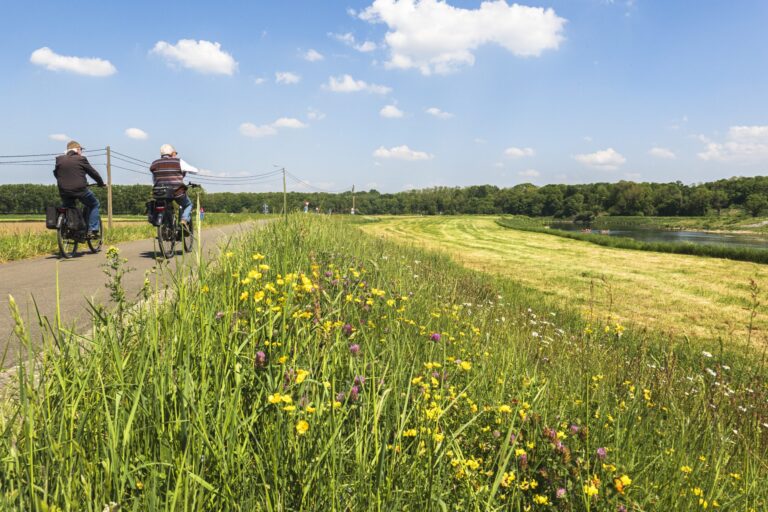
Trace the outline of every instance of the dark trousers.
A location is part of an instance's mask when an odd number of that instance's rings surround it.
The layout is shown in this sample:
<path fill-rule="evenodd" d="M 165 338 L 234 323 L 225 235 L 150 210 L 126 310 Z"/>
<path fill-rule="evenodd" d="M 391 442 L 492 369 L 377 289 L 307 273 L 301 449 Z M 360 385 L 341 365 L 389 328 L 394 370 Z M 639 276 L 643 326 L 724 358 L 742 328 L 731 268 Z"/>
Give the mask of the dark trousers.
<path fill-rule="evenodd" d="M 80 194 L 70 195 L 61 193 L 62 205 L 69 208 L 73 208 L 77 206 L 76 201 L 79 199 L 82 204 L 87 207 L 87 215 L 88 229 L 92 231 L 98 231 L 100 217 L 99 210 L 100 204 L 94 193 L 90 189 Z"/>

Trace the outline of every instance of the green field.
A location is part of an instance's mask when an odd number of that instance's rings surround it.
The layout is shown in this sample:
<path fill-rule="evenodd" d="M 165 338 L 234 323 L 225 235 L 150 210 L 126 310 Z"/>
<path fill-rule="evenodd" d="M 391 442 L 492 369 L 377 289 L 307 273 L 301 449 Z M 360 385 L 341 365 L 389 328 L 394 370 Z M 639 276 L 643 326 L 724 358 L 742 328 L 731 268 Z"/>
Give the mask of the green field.
<path fill-rule="evenodd" d="M 349 222 L 311 216 L 291 216 L 288 227 L 277 221 L 237 242 L 217 260 L 175 280 L 174 300 L 164 304 L 153 294 L 140 309 L 121 302 L 113 314 L 98 315 L 93 330 L 82 338 L 57 330 L 47 336 L 48 351 L 31 367 L 20 367 L 8 402 L 0 410 L 0 509 L 7 510 L 185 510 L 436 510 L 692 511 L 707 508 L 758 512 L 768 505 L 768 408 L 765 366 L 729 350 L 708 353 L 691 344 L 671 344 L 666 336 L 598 321 L 586 323 L 574 309 L 559 306 L 548 296 L 507 278 L 462 268 L 445 255 L 363 234 Z M 436 241 L 441 226 L 428 221 L 419 232 L 430 246 L 458 250 L 451 240 Z M 458 227 L 472 221 L 484 230 L 493 219 L 455 219 Z M 117 267 L 120 255 L 107 253 Z M 413 218 L 400 225 L 413 230 Z"/>
<path fill-rule="evenodd" d="M 0 263 L 47 254 L 57 253 L 56 231 L 45 229 L 45 218 L 38 215 L 13 215 L 11 216 L 0 216 Z M 101 218 L 105 227 L 104 243 L 108 245 L 126 241 L 151 238 L 156 235 L 156 229 L 146 221 L 146 216 L 114 216 L 113 221 L 113 230 L 106 229 L 107 223 L 106 217 Z M 263 218 L 263 215 L 251 214 L 205 213 L 204 226 L 238 223 L 257 218 Z"/>

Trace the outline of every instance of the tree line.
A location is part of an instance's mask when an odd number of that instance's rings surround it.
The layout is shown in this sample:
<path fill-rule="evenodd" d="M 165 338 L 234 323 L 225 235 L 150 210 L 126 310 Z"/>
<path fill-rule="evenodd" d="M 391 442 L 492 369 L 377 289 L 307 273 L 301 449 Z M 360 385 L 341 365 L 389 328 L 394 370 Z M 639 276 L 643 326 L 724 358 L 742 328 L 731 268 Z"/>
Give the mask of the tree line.
<path fill-rule="evenodd" d="M 436 187 L 389 194 L 374 190 L 355 192 L 354 199 L 357 212 L 363 214 L 519 214 L 531 216 L 549 216 L 587 220 L 598 215 L 651 216 L 699 216 L 721 213 L 725 209 L 738 208 L 754 216 L 768 212 L 768 176 L 738 177 L 699 184 L 687 185 L 680 182 L 664 183 L 638 183 L 630 181 L 573 185 L 559 184 L 540 186 L 527 183 L 508 188 L 486 185 L 463 187 Z M 201 203 L 208 212 L 262 212 L 266 210 L 272 213 L 283 211 L 283 194 L 279 192 L 257 193 L 234 193 L 224 192 L 208 193 L 203 190 L 200 194 Z M 56 185 L 17 184 L 0 186 L 0 214 L 42 213 L 46 206 L 60 203 Z M 307 201 L 311 212 L 318 208 L 324 213 L 349 213 L 353 203 L 352 191 L 337 194 L 314 192 L 289 192 L 287 198 L 289 211 L 301 211 Z M 114 185 L 113 190 L 113 213 L 118 214 L 143 214 L 152 188 L 148 185 Z M 106 189 L 93 189 L 102 204 L 106 205 Z"/>

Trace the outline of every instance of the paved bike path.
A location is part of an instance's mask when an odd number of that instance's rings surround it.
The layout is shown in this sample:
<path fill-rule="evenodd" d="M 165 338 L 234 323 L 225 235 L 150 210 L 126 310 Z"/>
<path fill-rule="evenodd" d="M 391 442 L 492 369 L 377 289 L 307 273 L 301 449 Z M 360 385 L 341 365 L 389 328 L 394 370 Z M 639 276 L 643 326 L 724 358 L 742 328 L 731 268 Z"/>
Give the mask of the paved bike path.
<path fill-rule="evenodd" d="M 55 320 L 56 306 L 56 275 L 58 270 L 62 324 L 69 326 L 75 325 L 78 331 L 86 330 L 90 323 L 89 300 L 95 303 L 106 303 L 109 299 L 109 291 L 105 286 L 107 279 L 102 266 L 106 261 L 106 243 L 102 252 L 95 254 L 88 252 L 68 260 L 62 260 L 52 255 L 0 264 L 0 362 L 2 367 L 11 367 L 27 356 L 14 332 L 14 321 L 9 310 L 9 294 L 13 296 L 20 310 L 32 341 L 39 345 L 40 331 L 36 309 L 53 324 Z M 123 283 L 127 297 L 133 301 L 143 286 L 146 271 L 158 267 L 163 260 L 161 256 L 156 258 L 157 240 L 146 239 L 116 244 L 122 258 L 128 259 L 126 266 L 135 269 L 124 276 Z M 230 236 L 251 229 L 265 221 L 211 227 L 203 230 L 201 240 L 203 253 L 209 258 L 219 245 L 215 242 L 226 240 Z M 177 243 L 177 255 L 167 265 L 172 271 L 180 265 L 194 265 L 196 259 L 192 253 L 182 257 Z"/>

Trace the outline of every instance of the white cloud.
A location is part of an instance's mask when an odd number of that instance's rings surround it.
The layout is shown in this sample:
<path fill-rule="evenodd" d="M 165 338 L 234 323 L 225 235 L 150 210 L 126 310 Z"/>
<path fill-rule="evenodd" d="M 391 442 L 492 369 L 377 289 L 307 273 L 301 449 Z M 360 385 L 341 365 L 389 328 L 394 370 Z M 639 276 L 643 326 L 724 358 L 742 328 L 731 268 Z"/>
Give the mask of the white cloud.
<path fill-rule="evenodd" d="M 377 158 L 388 159 L 395 159 L 411 161 L 430 160 L 435 156 L 425 152 L 412 150 L 406 144 L 388 149 L 382 146 L 374 151 L 373 156 Z"/>
<path fill-rule="evenodd" d="M 724 142 L 711 141 L 704 137 L 699 137 L 706 145 L 706 150 L 698 154 L 699 158 L 706 161 L 715 161 L 739 163 L 763 163 L 768 162 L 768 126 L 753 125 L 753 126 L 731 126 Z"/>
<path fill-rule="evenodd" d="M 141 140 L 145 140 L 148 138 L 148 134 L 144 131 L 138 128 L 129 128 L 124 131 L 126 136 L 132 139 Z"/>
<path fill-rule="evenodd" d="M 675 153 L 671 150 L 666 148 L 658 147 L 654 147 L 649 150 L 649 154 L 657 158 L 666 159 L 676 159 Z"/>
<path fill-rule="evenodd" d="M 528 147 L 524 148 L 510 147 L 505 150 L 505 155 L 509 158 L 516 158 L 529 157 L 534 156 L 535 153 L 533 149 Z"/>
<path fill-rule="evenodd" d="M 518 172 L 518 175 L 522 177 L 535 178 L 540 176 L 540 172 L 534 169 L 529 169 L 522 171 Z"/>
<path fill-rule="evenodd" d="M 449 119 L 455 116 L 454 114 L 442 111 L 441 109 L 435 107 L 431 107 L 425 110 L 427 113 L 437 118 L 442 119 Z"/>
<path fill-rule="evenodd" d="M 600 150 L 593 153 L 575 155 L 573 158 L 583 164 L 597 169 L 610 171 L 615 170 L 626 162 L 626 158 L 612 148 L 609 148 L 604 150 Z"/>
<path fill-rule="evenodd" d="M 465 9 L 452 6 L 441 0 L 374 0 L 373 4 L 359 14 L 360 18 L 369 22 L 386 24 L 389 30 L 384 39 L 391 52 L 387 67 L 404 69 L 417 68 L 424 74 L 453 72 L 462 66 L 475 64 L 474 50 L 486 44 L 498 44 L 515 55 L 523 57 L 538 56 L 545 50 L 558 48 L 563 38 L 562 33 L 566 20 L 556 15 L 555 10 L 514 4 L 510 5 L 504 0 L 493 0 L 483 1 L 478 9 Z"/>
<path fill-rule="evenodd" d="M 305 128 L 308 126 L 299 120 L 294 118 L 287 118 L 283 117 L 276 120 L 271 126 L 275 128 L 290 128 L 294 129 L 301 128 Z"/>
<path fill-rule="evenodd" d="M 295 118 L 282 117 L 270 124 L 258 125 L 248 122 L 242 123 L 239 129 L 241 134 L 248 137 L 259 138 L 276 135 L 279 129 L 297 129 L 309 127 L 308 125 Z"/>
<path fill-rule="evenodd" d="M 276 83 L 283 84 L 294 84 L 299 83 L 301 79 L 300 75 L 290 72 L 275 72 L 275 79 Z"/>
<path fill-rule="evenodd" d="M 330 77 L 328 83 L 324 87 L 329 90 L 335 92 L 347 93 L 352 92 L 360 92 L 362 91 L 379 94 L 387 94 L 393 90 L 389 87 L 373 84 L 369 84 L 361 80 L 356 80 L 351 76 L 347 74 L 339 77 Z"/>
<path fill-rule="evenodd" d="M 371 41 L 365 41 L 362 43 L 358 43 L 353 34 L 349 33 L 340 34 L 334 33 L 329 33 L 328 35 L 350 47 L 360 52 L 365 53 L 371 52 L 377 49 L 378 45 Z"/>
<path fill-rule="evenodd" d="M 404 113 L 394 105 L 387 105 L 380 110 L 380 116 L 386 118 L 403 118 Z"/>
<path fill-rule="evenodd" d="M 65 134 L 49 134 L 49 139 L 56 141 L 62 142 L 66 142 L 70 140 L 72 138 Z"/>
<path fill-rule="evenodd" d="M 359 51 L 365 53 L 371 52 L 377 49 L 378 46 L 374 43 L 370 41 L 366 41 L 361 44 L 355 46 L 354 48 Z"/>
<path fill-rule="evenodd" d="M 320 53 L 314 49 L 309 49 L 303 56 L 304 59 L 310 62 L 315 62 L 324 60 L 324 56 Z"/>
<path fill-rule="evenodd" d="M 231 75 L 238 69 L 238 64 L 230 54 L 222 50 L 220 43 L 202 40 L 198 41 L 190 39 L 180 39 L 175 46 L 163 41 L 158 41 L 150 53 L 162 56 L 170 64 L 177 64 L 189 69 L 206 74 L 218 74 Z"/>
<path fill-rule="evenodd" d="M 239 129 L 241 134 L 245 136 L 255 138 L 259 138 L 263 137 L 270 136 L 277 134 L 277 130 L 270 125 L 264 125 L 258 126 L 252 123 L 247 122 L 241 124 Z"/>
<path fill-rule="evenodd" d="M 96 58 L 88 58 L 58 55 L 47 47 L 43 47 L 34 51 L 30 57 L 30 62 L 36 65 L 45 67 L 46 69 L 54 71 L 65 71 L 82 75 L 99 77 L 108 76 L 116 73 L 117 69 L 107 60 Z"/>
<path fill-rule="evenodd" d="M 261 85 L 265 83 L 266 81 L 266 79 L 261 77 L 254 79 L 254 83 L 257 85 Z"/>
<path fill-rule="evenodd" d="M 321 120 L 325 118 L 326 114 L 315 109 L 310 107 L 307 114 L 308 119 L 313 120 Z"/>

